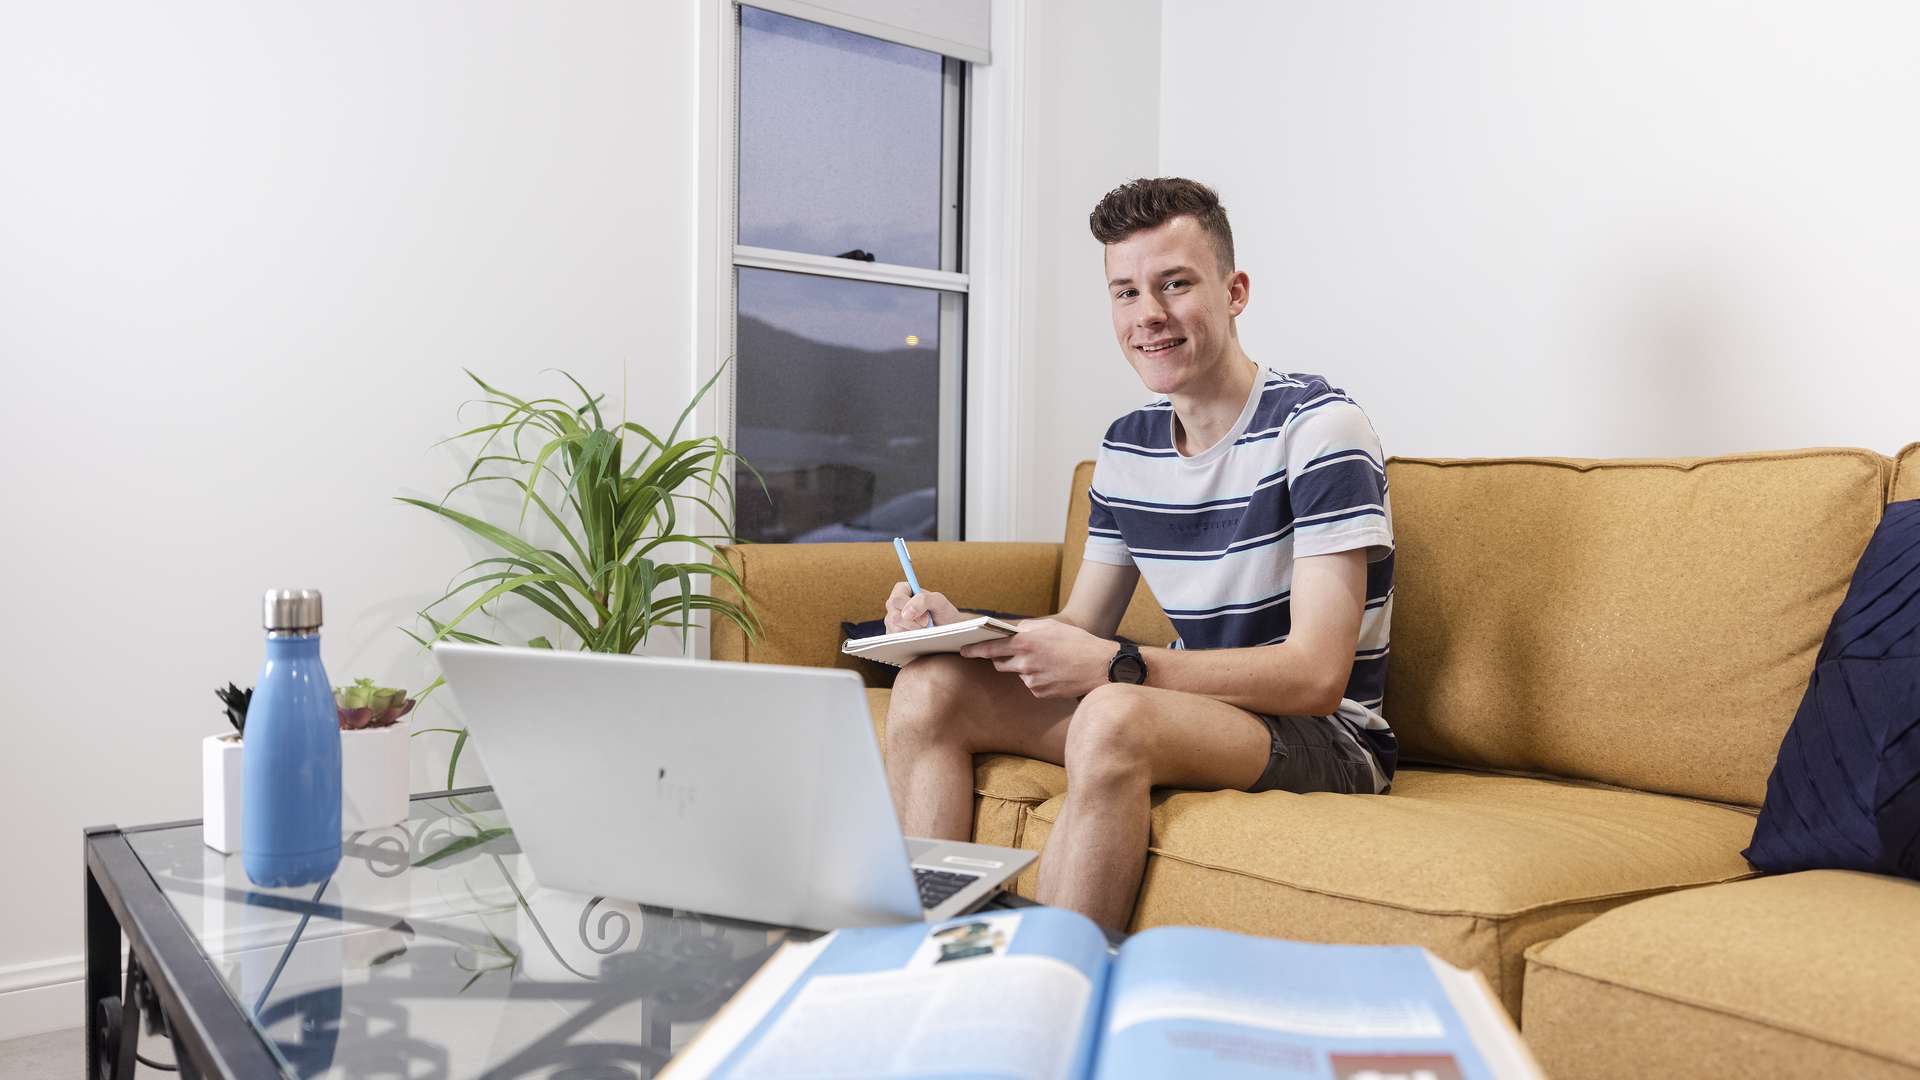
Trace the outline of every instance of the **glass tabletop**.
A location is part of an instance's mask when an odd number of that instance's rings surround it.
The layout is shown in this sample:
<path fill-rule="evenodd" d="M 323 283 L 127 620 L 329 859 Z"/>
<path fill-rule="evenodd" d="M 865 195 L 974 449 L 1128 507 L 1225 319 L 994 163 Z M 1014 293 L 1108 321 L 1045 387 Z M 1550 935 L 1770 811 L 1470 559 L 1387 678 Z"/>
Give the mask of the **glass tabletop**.
<path fill-rule="evenodd" d="M 205 848 L 199 823 L 128 832 L 127 840 L 224 982 L 235 1003 L 265 1035 L 290 1075 L 302 1077 L 649 1077 L 659 1070 L 785 940 L 808 940 L 815 934 L 549 890 L 537 884 L 492 793 L 416 798 L 407 823 L 348 836 L 336 874 L 321 886 L 261 890 L 248 881 L 238 857 Z"/>

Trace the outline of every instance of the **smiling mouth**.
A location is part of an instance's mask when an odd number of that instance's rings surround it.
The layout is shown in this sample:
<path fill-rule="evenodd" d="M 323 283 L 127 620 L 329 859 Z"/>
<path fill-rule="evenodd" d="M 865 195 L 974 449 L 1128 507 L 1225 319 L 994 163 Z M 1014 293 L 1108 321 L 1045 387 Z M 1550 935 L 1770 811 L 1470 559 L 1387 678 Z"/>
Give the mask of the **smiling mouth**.
<path fill-rule="evenodd" d="M 1136 350 L 1146 354 L 1154 354 L 1177 346 L 1186 342 L 1185 337 L 1166 341 L 1134 346 Z"/>

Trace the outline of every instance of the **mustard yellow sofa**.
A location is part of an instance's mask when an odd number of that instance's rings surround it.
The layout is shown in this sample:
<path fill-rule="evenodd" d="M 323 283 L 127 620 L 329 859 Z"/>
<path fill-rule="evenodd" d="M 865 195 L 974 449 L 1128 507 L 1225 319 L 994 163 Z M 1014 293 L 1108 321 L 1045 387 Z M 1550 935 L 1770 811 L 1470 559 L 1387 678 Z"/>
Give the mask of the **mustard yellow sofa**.
<path fill-rule="evenodd" d="M 1682 460 L 1394 459 L 1388 465 L 1398 550 L 1386 712 L 1401 741 L 1401 767 L 1386 796 L 1157 792 L 1146 871 L 1132 927 L 1191 923 L 1298 940 L 1418 944 L 1487 978 L 1551 1076 L 1920 1076 L 1920 883 L 1830 871 L 1762 878 L 1742 859 L 1780 740 L 1794 714 L 1825 630 L 1887 500 L 1920 497 L 1920 442 L 1891 459 L 1862 449 L 1817 449 Z M 727 552 L 767 627 L 754 641 L 723 625 L 712 636 L 716 659 L 854 667 L 838 653 L 840 620 L 875 617 L 899 570 L 886 544 L 744 546 Z M 916 569 L 963 607 L 1046 614 L 1069 593 L 1084 547 L 1090 462 L 1074 473 L 1064 542 L 916 544 Z M 1064 769 L 1019 757 L 985 754 L 977 761 L 976 839 L 1043 852 L 1067 785 Z M 1170 641 L 1173 631 L 1143 585 L 1120 630 L 1140 641 Z M 883 741 L 888 690 L 867 691 Z M 1030 869 L 1015 887 L 1030 896 L 1038 874 Z"/>

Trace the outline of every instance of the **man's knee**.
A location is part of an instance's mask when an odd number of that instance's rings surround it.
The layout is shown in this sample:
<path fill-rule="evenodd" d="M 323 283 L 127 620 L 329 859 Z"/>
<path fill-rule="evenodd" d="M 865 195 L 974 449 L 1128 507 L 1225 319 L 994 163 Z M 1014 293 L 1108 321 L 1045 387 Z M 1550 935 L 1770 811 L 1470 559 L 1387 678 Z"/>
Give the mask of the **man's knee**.
<path fill-rule="evenodd" d="M 886 726 L 889 736 L 919 741 L 955 733 L 957 725 L 953 722 L 960 712 L 958 705 L 966 700 L 970 675 L 968 661 L 955 655 L 933 655 L 915 659 L 899 671 L 890 699 Z"/>
<path fill-rule="evenodd" d="M 1074 785 L 1127 789 L 1150 787 L 1152 769 L 1151 750 L 1151 726 L 1155 712 L 1147 694 L 1139 687 L 1123 684 L 1106 684 L 1088 693 L 1073 714 L 1066 741 L 1066 763 L 1070 791 Z"/>

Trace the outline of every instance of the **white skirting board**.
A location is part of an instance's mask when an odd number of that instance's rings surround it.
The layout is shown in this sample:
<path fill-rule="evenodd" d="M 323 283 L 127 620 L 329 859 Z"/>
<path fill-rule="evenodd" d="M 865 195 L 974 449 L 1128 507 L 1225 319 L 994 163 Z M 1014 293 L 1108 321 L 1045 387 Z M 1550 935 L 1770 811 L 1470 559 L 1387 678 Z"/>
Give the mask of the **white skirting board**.
<path fill-rule="evenodd" d="M 0 968 L 0 1041 L 83 1026 L 84 1017 L 82 1009 L 84 970 L 83 957 L 70 957 Z"/>

